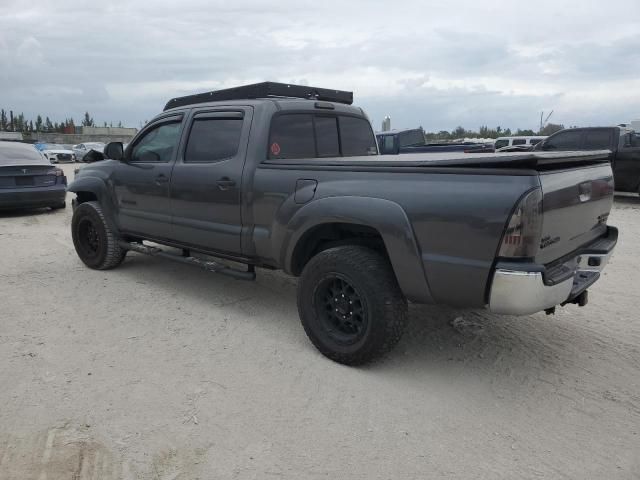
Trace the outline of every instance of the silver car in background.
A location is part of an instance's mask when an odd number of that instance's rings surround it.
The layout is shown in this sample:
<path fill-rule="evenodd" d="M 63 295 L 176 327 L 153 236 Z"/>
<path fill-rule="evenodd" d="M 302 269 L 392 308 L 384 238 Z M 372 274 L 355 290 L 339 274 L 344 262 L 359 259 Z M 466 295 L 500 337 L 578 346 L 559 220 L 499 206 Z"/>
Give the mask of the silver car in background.
<path fill-rule="evenodd" d="M 75 155 L 76 161 L 83 161 L 84 157 L 89 151 L 93 150 L 103 152 L 105 144 L 101 142 L 89 142 L 85 143 L 78 144 L 73 146 L 73 152 Z"/>

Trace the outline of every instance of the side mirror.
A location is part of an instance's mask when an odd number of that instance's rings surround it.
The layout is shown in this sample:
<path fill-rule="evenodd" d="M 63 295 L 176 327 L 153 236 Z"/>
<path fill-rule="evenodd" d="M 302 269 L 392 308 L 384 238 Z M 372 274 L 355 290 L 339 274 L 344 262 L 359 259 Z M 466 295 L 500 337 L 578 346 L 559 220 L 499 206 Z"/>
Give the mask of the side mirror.
<path fill-rule="evenodd" d="M 119 161 L 123 160 L 124 156 L 124 150 L 122 142 L 109 142 L 104 148 L 104 158 L 111 159 Z"/>

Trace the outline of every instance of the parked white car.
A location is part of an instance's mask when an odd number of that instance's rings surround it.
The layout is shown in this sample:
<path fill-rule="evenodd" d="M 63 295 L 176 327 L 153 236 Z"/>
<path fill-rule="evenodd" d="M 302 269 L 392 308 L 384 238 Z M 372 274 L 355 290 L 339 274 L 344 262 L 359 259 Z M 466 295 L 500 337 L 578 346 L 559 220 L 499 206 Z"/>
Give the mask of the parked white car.
<path fill-rule="evenodd" d="M 53 164 L 64 162 L 76 162 L 76 157 L 72 148 L 70 145 L 46 144 L 40 147 L 41 153 Z"/>
<path fill-rule="evenodd" d="M 78 162 L 79 161 L 83 161 L 84 156 L 91 150 L 95 150 L 101 152 L 104 150 L 105 144 L 100 142 L 90 142 L 86 143 L 78 144 L 73 146 L 73 151 Z"/>
<path fill-rule="evenodd" d="M 525 146 L 532 148 L 533 146 L 548 137 L 545 136 L 510 136 L 508 137 L 498 137 L 495 141 L 494 147 L 496 151 L 506 147 Z"/>

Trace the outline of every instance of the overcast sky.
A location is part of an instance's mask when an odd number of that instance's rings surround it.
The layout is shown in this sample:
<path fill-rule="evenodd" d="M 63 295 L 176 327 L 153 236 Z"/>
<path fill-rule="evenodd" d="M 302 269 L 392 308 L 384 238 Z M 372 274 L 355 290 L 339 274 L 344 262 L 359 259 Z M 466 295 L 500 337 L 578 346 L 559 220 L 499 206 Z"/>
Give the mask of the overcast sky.
<path fill-rule="evenodd" d="M 266 80 L 293 82 L 354 91 L 355 103 L 365 108 L 377 130 L 384 116 L 390 114 L 394 128 L 421 126 L 428 130 L 452 129 L 459 125 L 475 130 L 480 125 L 536 129 L 541 111 L 556 111 L 550 121 L 567 125 L 614 124 L 640 118 L 640 4 L 637 0 L 555 1 L 435 1 L 273 0 L 269 1 L 153 0 L 134 1 L 0 0 L 0 107 L 31 116 L 40 113 L 56 121 L 71 116 L 78 122 L 87 109 L 98 123 L 120 121 L 134 127 L 158 113 L 170 97 Z"/>

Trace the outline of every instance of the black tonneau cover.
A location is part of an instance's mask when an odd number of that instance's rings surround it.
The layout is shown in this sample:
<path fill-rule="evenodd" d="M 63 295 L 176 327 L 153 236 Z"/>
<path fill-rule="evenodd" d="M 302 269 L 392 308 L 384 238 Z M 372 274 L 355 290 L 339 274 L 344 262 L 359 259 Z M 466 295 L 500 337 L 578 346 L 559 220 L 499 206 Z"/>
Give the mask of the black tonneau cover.
<path fill-rule="evenodd" d="M 522 169 L 542 170 L 546 168 L 574 167 L 584 164 L 608 163 L 611 152 L 607 149 L 597 151 L 535 152 L 517 152 L 497 154 L 493 153 L 481 154 L 466 154 L 462 152 L 430 153 L 348 157 L 301 159 L 271 159 L 262 163 L 269 165 L 340 166 L 369 167 L 450 167 L 481 168 Z"/>

